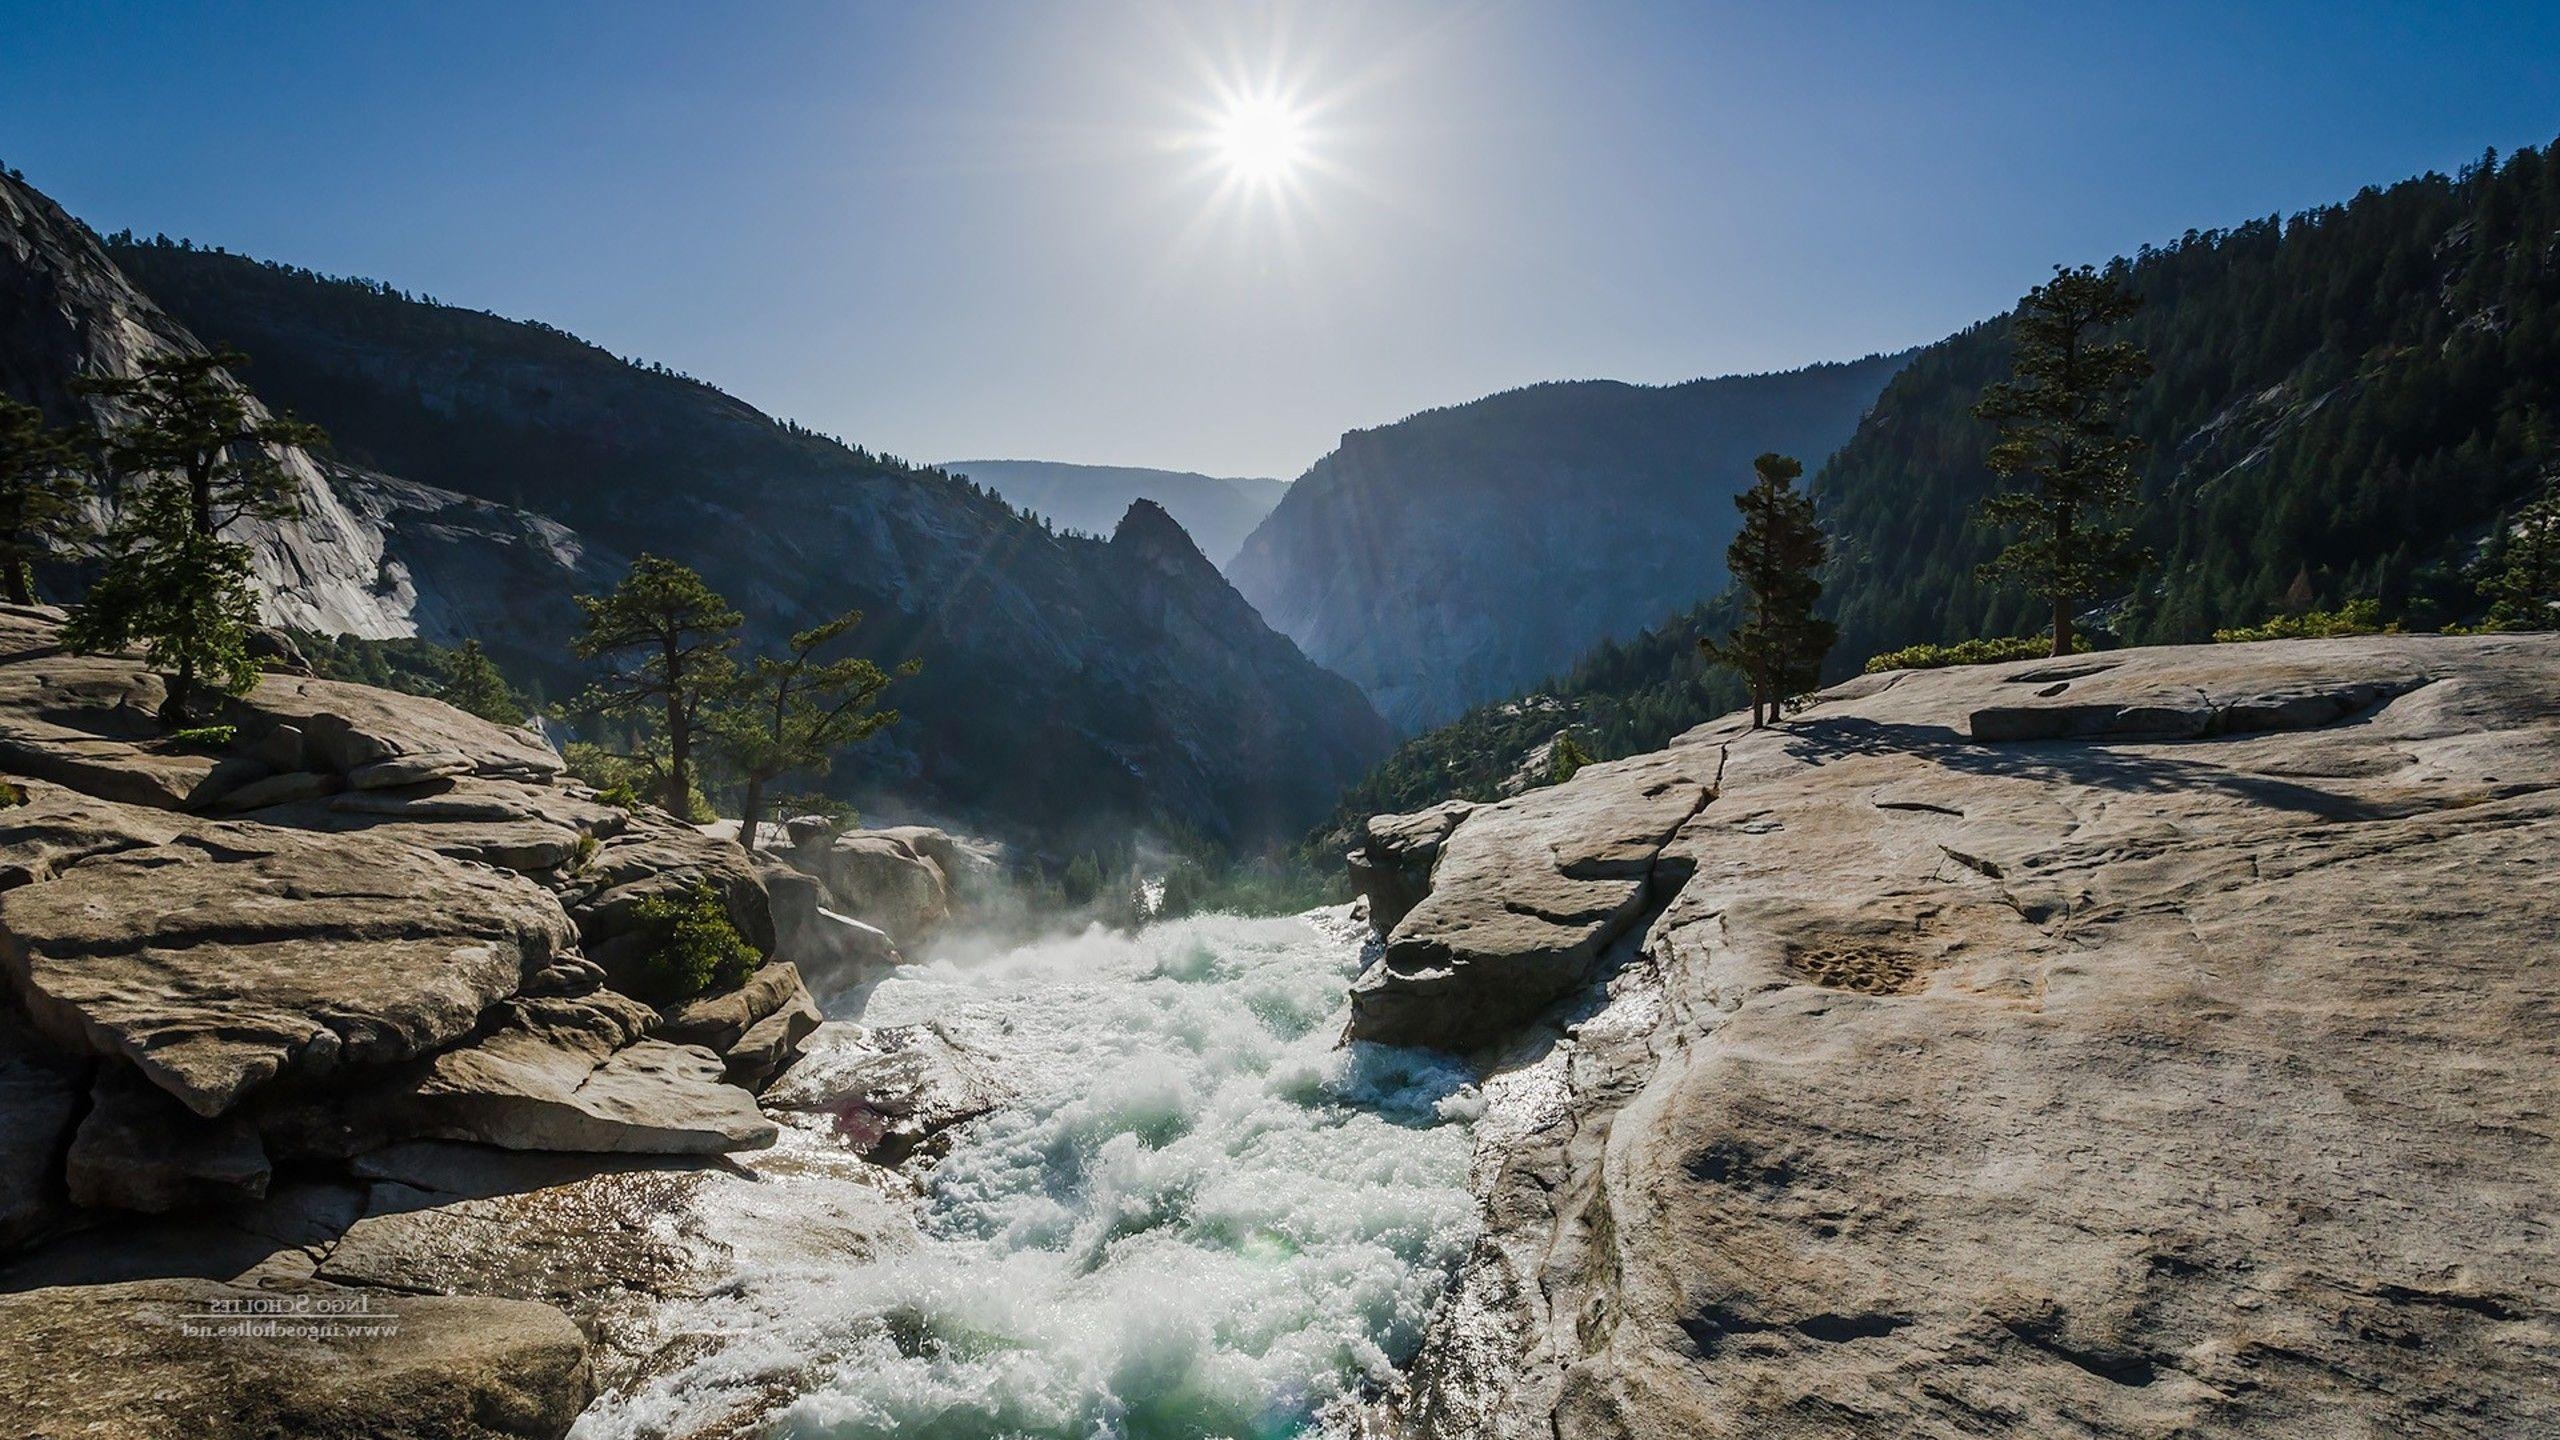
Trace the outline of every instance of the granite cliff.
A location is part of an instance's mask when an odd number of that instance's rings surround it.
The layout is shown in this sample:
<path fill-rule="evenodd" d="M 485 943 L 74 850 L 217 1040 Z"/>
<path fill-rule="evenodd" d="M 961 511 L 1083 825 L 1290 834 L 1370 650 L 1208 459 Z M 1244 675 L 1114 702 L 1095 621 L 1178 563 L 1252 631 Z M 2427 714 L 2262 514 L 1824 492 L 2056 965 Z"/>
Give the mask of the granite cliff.
<path fill-rule="evenodd" d="M 1753 456 L 1776 449 L 1815 465 L 1846 440 L 1904 356 L 1882 356 L 1781 374 L 1707 379 L 1658 388 L 1594 380 L 1532 386 L 1349 434 L 1297 482 L 1226 567 L 1242 594 L 1322 665 L 1354 679 L 1399 731 L 1420 730 L 1557 673 L 1601 640 L 1626 636 L 1725 587 L 1721 555 L 1739 523 L 1731 497 L 1749 483 Z"/>

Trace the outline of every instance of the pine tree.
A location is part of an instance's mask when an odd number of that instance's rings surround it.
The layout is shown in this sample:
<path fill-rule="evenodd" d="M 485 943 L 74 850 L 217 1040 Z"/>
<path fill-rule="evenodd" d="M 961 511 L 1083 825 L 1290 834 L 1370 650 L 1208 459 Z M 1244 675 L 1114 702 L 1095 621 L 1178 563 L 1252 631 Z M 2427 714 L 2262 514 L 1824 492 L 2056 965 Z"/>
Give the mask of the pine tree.
<path fill-rule="evenodd" d="M 679 816 L 692 813 L 694 738 L 707 710 L 728 692 L 737 669 L 731 657 L 742 618 L 688 566 L 643 553 L 613 590 L 604 595 L 577 597 L 585 624 L 572 649 L 579 658 L 605 661 L 607 667 L 574 708 L 644 727 L 659 725 L 666 746 L 663 803 Z"/>
<path fill-rule="evenodd" d="M 1793 488 L 1804 467 L 1793 458 L 1768 452 L 1755 461 L 1757 480 L 1734 501 L 1744 518 L 1741 530 L 1727 552 L 1727 568 L 1746 597 L 1746 619 L 1720 643 L 1701 637 L 1698 648 L 1706 655 L 1741 672 L 1750 690 L 1754 729 L 1777 718 L 1785 702 L 1818 686 L 1821 665 L 1838 636 L 1835 625 L 1810 613 L 1822 589 L 1814 573 L 1828 553 L 1810 498 Z"/>
<path fill-rule="evenodd" d="M 2132 577 L 2149 559 L 2112 517 L 2133 498 L 2141 440 L 2120 433 L 2130 394 L 2152 371 L 2145 353 L 2130 341 L 2102 339 L 2105 332 L 2135 315 L 2142 302 L 2124 285 L 2120 264 L 2106 272 L 2057 267 L 2055 278 L 2024 296 L 2014 318 L 2012 378 L 1986 386 L 1973 412 L 1999 434 L 1985 460 L 2000 478 L 2032 477 L 2032 488 L 1998 491 L 1978 504 L 1976 517 L 1988 525 L 2025 532 L 1979 570 L 1984 579 L 2018 582 L 2051 607 L 2053 655 L 2070 653 L 2073 605 Z"/>
<path fill-rule="evenodd" d="M 466 639 L 454 654 L 447 677 L 438 688 L 434 697 L 480 718 L 507 725 L 521 725 L 527 717 L 527 708 L 476 639 Z"/>
<path fill-rule="evenodd" d="M 2492 602 L 2491 623 L 2507 628 L 2546 630 L 2560 623 L 2560 479 L 2547 481 L 2543 495 L 2524 506 L 2502 530 L 2498 546 L 2481 589 Z"/>
<path fill-rule="evenodd" d="M 0 396 L 0 593 L 10 604 L 36 604 L 31 563 L 75 527 L 85 489 L 81 476 L 83 465 L 78 431 L 48 429 L 38 408 Z"/>
<path fill-rule="evenodd" d="M 247 546 L 223 539 L 223 531 L 246 519 L 280 517 L 293 509 L 294 483 L 279 457 L 283 448 L 324 446 L 326 434 L 308 423 L 264 416 L 227 372 L 246 364 L 246 356 L 225 349 L 211 354 L 157 356 L 142 362 L 136 375 L 81 381 L 80 390 L 128 408 L 132 417 L 108 431 L 104 449 L 118 484 L 118 517 L 109 532 L 107 564 L 65 633 L 71 648 L 94 653 L 140 642 L 155 667 L 174 672 L 166 706 L 171 723 L 184 724 L 199 679 L 235 695 L 255 683 L 257 669 L 246 648 L 258 615 Z"/>
<path fill-rule="evenodd" d="M 790 637 L 784 655 L 756 657 L 711 725 L 723 758 L 743 779 L 740 838 L 752 846 L 763 811 L 766 787 L 781 776 L 797 772 L 824 774 L 839 751 L 896 722 L 898 712 L 875 707 L 894 677 L 872 661 L 857 656 L 821 661 L 816 655 L 855 629 L 863 616 L 857 610 Z M 910 660 L 896 674 L 913 675 L 919 666 Z"/>

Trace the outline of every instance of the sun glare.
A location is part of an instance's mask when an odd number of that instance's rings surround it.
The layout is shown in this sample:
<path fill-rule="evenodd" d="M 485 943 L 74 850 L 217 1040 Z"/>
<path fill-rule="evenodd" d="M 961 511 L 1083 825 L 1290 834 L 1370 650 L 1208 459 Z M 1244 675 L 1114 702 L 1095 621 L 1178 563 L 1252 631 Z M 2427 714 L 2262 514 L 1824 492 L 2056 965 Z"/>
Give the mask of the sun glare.
<path fill-rule="evenodd" d="M 1230 101 L 1215 130 L 1215 144 L 1221 160 L 1233 177 L 1247 182 L 1272 183 L 1291 179 L 1306 157 L 1306 137 L 1303 117 L 1281 100 L 1240 95 Z"/>

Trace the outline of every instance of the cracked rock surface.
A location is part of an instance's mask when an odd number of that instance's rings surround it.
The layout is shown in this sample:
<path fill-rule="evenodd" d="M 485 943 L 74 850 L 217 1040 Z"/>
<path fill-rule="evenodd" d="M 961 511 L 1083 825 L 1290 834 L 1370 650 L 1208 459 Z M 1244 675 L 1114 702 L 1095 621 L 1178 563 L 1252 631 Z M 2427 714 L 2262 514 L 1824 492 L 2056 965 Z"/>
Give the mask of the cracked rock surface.
<path fill-rule="evenodd" d="M 2551 1191 L 2560 1148 L 2560 637 L 2398 637 L 2141 650 L 2047 662 L 1862 677 L 1768 731 L 1719 721 L 1651 755 L 1476 813 L 1447 836 L 1428 898 L 1395 928 L 1367 994 L 1440 987 L 1486 1040 L 1520 978 L 1585 973 L 1541 1021 L 1509 1025 L 1477 1164 L 1487 1231 L 1426 1344 L 1396 1418 L 1405 1433 L 1435 1437 L 2493 1435 L 2560 1433 L 2560 1248 Z M 1714 789 L 1645 862 L 1656 893 L 1638 902 L 1582 890 L 1647 827 L 1623 823 L 1640 774 Z M 1570 957 L 1625 906 L 1625 931 L 1588 965 Z"/>

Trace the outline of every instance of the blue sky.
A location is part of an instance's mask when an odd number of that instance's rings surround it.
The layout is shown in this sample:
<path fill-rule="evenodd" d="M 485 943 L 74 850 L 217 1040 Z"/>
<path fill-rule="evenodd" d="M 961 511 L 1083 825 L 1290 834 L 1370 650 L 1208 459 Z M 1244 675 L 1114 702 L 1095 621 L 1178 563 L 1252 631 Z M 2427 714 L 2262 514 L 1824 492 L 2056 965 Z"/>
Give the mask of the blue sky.
<path fill-rule="evenodd" d="M 1925 342 L 2004 307 L 2051 266 L 2283 210 L 2560 135 L 2560 5 L 1677 5 L 737 4 L 131 5 L 0 0 L 0 156 L 101 230 L 160 231 L 561 325 L 615 350 L 683 368 L 776 413 L 911 457 L 1018 456 L 1293 476 L 1347 429 L 1538 379 L 1599 376 L 1651 382 L 1782 367 Z M 1238 187 L 1211 145 L 1223 94 L 1286 92 L 1305 160 L 1284 189 Z"/>

